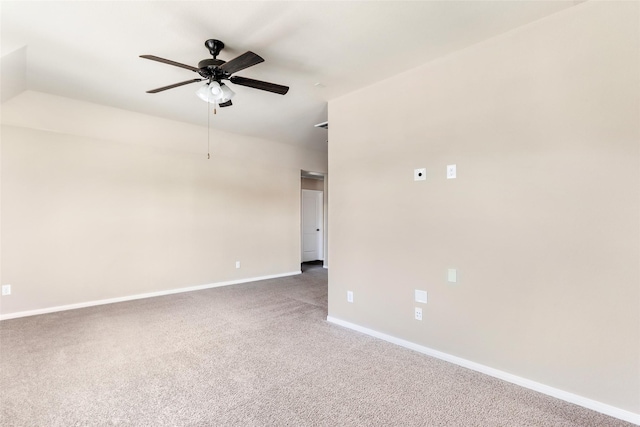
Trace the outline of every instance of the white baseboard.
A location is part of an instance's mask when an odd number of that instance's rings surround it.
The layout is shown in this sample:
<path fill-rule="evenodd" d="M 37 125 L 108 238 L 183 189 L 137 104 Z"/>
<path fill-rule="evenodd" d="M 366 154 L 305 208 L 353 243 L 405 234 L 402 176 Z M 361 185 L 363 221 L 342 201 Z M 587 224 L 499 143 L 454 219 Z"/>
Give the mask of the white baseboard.
<path fill-rule="evenodd" d="M 327 321 L 383 340 L 469 369 L 548 395 L 628 422 L 640 425 L 640 414 L 638 414 L 552 387 L 502 371 L 471 361 L 423 346 L 342 320 L 327 315 Z"/>
<path fill-rule="evenodd" d="M 0 321 L 5 320 L 37 315 L 101 305 L 154 297 L 201 290 L 212 288 L 226 286 L 277 278 L 291 276 L 301 274 L 301 271 L 290 272 L 272 275 L 248 278 L 188 287 L 134 295 L 114 298 L 90 301 L 86 302 L 52 307 L 41 309 L 17 312 L 13 313 L 0 315 Z"/>

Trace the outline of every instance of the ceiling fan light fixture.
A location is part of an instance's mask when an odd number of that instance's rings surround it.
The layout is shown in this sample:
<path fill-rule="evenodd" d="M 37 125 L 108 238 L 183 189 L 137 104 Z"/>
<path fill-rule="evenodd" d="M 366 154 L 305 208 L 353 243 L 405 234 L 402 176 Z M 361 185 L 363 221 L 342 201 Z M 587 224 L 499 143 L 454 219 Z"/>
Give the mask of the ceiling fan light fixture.
<path fill-rule="evenodd" d="M 213 81 L 213 82 L 205 84 L 196 91 L 196 95 L 201 99 L 206 102 L 214 104 L 221 104 L 229 101 L 235 96 L 235 92 L 230 89 L 229 87 L 223 84 Z"/>

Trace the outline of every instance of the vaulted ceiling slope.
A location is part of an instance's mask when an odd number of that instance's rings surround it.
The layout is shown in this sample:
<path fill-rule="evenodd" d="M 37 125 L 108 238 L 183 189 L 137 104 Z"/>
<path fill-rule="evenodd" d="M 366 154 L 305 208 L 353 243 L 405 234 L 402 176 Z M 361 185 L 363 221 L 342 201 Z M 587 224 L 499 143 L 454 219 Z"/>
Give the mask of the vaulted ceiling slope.
<path fill-rule="evenodd" d="M 241 71 L 237 75 L 291 86 L 289 93 L 283 96 L 230 84 L 236 94 L 232 107 L 219 110 L 210 126 L 226 131 L 260 137 L 321 150 L 326 149 L 327 132 L 313 126 L 327 120 L 327 101 L 544 17 L 574 5 L 577 1 L 384 1 L 349 2 L 345 1 L 269 1 L 259 2 L 225 1 L 114 2 L 106 1 L 1 1 L 1 56 L 14 73 L 21 70 L 25 75 L 3 80 L 3 101 L 24 88 L 205 126 L 209 107 L 194 95 L 200 82 L 155 94 L 146 94 L 147 90 L 197 77 L 192 71 L 138 58 L 143 54 L 149 54 L 196 66 L 201 59 L 211 58 L 203 43 L 210 38 L 221 39 L 226 45 L 219 58 L 227 61 L 249 50 L 263 57 L 265 62 Z M 388 90 L 380 94 L 380 108 L 393 108 L 394 101 L 392 80 Z"/>

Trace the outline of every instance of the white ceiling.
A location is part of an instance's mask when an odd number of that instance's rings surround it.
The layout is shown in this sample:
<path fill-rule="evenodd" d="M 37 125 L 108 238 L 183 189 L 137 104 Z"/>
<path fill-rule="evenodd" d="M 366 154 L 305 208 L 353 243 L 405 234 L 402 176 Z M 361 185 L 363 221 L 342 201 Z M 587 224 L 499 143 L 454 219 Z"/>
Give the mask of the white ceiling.
<path fill-rule="evenodd" d="M 327 131 L 313 126 L 327 120 L 327 101 L 551 14 L 578 3 L 571 1 L 254 1 L 128 1 L 4 1 L 0 2 L 2 57 L 26 45 L 26 88 L 162 117 L 206 126 L 208 106 L 194 95 L 200 82 L 155 94 L 145 94 L 147 90 L 198 77 L 193 71 L 139 58 L 140 54 L 150 54 L 195 66 L 201 59 L 211 58 L 203 42 L 211 38 L 221 39 L 227 45 L 218 58 L 228 60 L 250 49 L 264 58 L 265 62 L 241 71 L 237 75 L 290 86 L 289 94 L 283 96 L 230 84 L 235 92 L 234 106 L 222 109 L 212 119 L 211 126 L 222 130 L 256 136 L 317 149 L 326 149 Z M 380 108 L 393 108 L 392 94 L 380 94 Z"/>

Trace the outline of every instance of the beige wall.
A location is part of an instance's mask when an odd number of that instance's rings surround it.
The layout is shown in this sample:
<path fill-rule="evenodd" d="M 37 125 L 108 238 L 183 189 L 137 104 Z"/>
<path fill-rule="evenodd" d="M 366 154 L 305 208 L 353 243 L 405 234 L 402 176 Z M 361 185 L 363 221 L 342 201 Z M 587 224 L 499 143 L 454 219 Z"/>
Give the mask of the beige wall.
<path fill-rule="evenodd" d="M 329 316 L 353 323 L 632 412 L 640 413 L 640 317 L 639 30 L 638 2 L 588 2 L 329 103 L 330 242 Z M 413 301 L 414 289 L 428 290 L 429 302 L 424 306 Z M 413 182 L 413 168 L 427 167 L 427 181 Z M 446 283 L 447 268 L 458 268 L 460 279 L 456 284 Z M 457 164 L 458 179 L 444 179 L 447 164 Z M 424 321 L 413 320 L 413 306 L 423 306 Z M 354 291 L 355 303 L 346 303 L 346 290 Z"/>
<path fill-rule="evenodd" d="M 326 170 L 326 154 L 305 150 L 275 142 L 212 131 L 212 160 L 206 158 L 207 132 L 205 128 L 34 92 L 26 92 L 3 105 L 1 206 L 2 284 L 11 284 L 13 293 L 1 300 L 0 315 L 198 285 L 299 271 L 300 169 Z M 236 260 L 241 261 L 241 269 L 234 268 Z"/>
<path fill-rule="evenodd" d="M 4 102 L 20 93 L 26 89 L 26 81 L 25 77 L 26 73 L 26 45 L 14 50 L 9 53 L 3 53 L 0 63 L 0 101 Z"/>

